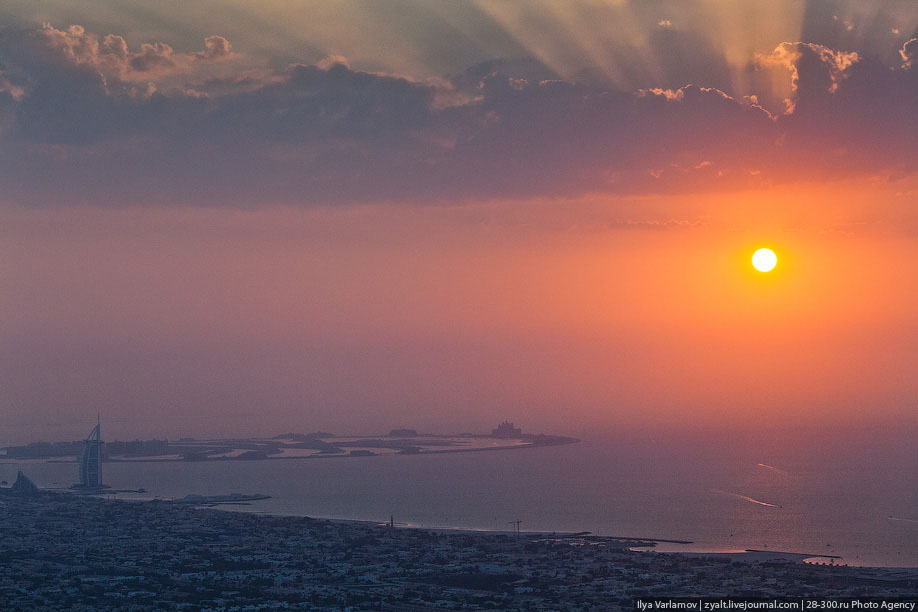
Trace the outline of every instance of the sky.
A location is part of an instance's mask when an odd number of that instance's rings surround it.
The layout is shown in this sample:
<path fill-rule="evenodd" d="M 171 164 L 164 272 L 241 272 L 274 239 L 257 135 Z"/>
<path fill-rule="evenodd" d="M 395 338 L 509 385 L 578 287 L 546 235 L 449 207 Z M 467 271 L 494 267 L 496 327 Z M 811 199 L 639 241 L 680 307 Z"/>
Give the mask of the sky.
<path fill-rule="evenodd" d="M 918 206 L 918 5 L 911 1 L 543 0 L 365 0 L 157 2 L 8 0 L 0 8 L 0 398 L 1 444 L 82 438 L 101 412 L 106 439 L 268 435 L 284 432 L 382 433 L 398 426 L 433 432 L 487 431 L 505 418 L 530 431 L 586 436 L 625 431 L 817 431 L 845 434 L 918 426 Z M 779 258 L 774 272 L 756 272 L 749 259 L 758 247 L 771 247 Z"/>

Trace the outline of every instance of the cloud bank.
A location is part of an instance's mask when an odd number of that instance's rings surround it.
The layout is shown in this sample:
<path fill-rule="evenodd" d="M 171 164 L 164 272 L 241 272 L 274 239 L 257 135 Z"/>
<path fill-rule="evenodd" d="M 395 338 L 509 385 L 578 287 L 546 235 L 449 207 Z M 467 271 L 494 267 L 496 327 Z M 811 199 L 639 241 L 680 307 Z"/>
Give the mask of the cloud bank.
<path fill-rule="evenodd" d="M 343 57 L 277 68 L 247 64 L 224 36 L 205 37 L 201 51 L 180 53 L 164 42 L 145 43 L 133 51 L 122 36 L 92 34 L 76 24 L 62 29 L 47 25 L 32 30 L 10 29 L 0 32 L 0 170 L 5 201 L 29 205 L 65 205 L 70 203 L 199 205 L 324 204 L 389 201 L 423 203 L 477 199 L 728 190 L 861 173 L 894 179 L 915 172 L 918 134 L 918 39 L 909 40 L 900 51 L 902 62 L 892 65 L 866 55 L 807 42 L 787 42 L 749 59 L 749 71 L 759 80 L 786 83 L 789 94 L 782 104 L 693 82 L 669 89 L 622 90 L 589 78 L 561 80 L 536 60 L 485 62 L 446 79 L 416 80 L 408 76 L 355 70 Z"/>

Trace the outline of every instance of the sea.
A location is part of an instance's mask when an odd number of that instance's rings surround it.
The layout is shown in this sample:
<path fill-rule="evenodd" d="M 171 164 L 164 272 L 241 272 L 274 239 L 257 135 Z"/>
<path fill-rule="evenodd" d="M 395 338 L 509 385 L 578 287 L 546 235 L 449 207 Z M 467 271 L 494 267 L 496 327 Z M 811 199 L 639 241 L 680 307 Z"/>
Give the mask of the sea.
<path fill-rule="evenodd" d="M 905 436 L 890 444 L 862 441 L 805 440 L 789 445 L 726 444 L 716 438 L 675 440 L 648 435 L 583 439 L 576 444 L 497 451 L 445 454 L 236 461 L 169 462 L 115 462 L 103 464 L 103 480 L 114 489 L 146 489 L 146 493 L 118 493 L 118 499 L 171 499 L 187 495 L 264 494 L 272 497 L 246 505 L 220 506 L 223 510 L 384 522 L 409 527 L 513 531 L 517 520 L 523 532 L 590 532 L 598 535 L 686 540 L 692 544 L 660 543 L 656 551 L 739 551 L 749 549 L 788 551 L 814 555 L 813 562 L 871 566 L 918 567 L 918 450 Z M 0 479 L 12 482 L 19 467 L 41 487 L 66 488 L 77 479 L 76 463 L 39 461 L 15 462 L 0 459 Z M 816 555 L 835 555 L 841 559 L 820 558 Z"/>

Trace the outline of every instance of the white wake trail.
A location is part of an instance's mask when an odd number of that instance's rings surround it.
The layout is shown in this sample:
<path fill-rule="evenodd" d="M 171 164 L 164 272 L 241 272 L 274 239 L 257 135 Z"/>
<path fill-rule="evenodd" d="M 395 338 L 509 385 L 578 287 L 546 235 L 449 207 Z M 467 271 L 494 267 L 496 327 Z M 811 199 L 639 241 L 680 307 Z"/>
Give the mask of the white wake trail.
<path fill-rule="evenodd" d="M 780 508 L 781 506 L 760 500 L 747 496 L 740 494 L 727 492 L 718 490 L 714 492 L 733 497 L 752 503 L 767 507 Z"/>
<path fill-rule="evenodd" d="M 786 471 L 777 467 L 762 463 L 757 463 L 756 465 L 763 468 L 767 469 L 784 476 L 789 476 L 789 473 Z"/>

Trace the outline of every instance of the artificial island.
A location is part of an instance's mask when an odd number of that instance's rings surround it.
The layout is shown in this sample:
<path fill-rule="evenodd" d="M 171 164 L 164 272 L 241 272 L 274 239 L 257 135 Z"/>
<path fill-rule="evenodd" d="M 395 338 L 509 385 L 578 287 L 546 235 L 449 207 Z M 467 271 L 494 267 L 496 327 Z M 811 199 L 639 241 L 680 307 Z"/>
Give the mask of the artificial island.
<path fill-rule="evenodd" d="M 138 461 L 212 461 L 325 458 L 336 457 L 362 457 L 391 454 L 413 455 L 506 450 L 576 443 L 578 439 L 562 436 L 525 433 L 511 422 L 505 420 L 488 434 L 467 432 L 454 435 L 421 433 L 409 428 L 396 428 L 383 435 L 343 435 L 320 431 L 305 434 L 290 432 L 266 438 L 197 439 L 185 437 L 176 441 L 159 439 L 103 442 L 101 436 L 101 424 L 97 423 L 85 440 L 59 443 L 36 442 L 21 446 L 11 446 L 3 449 L 6 458 L 17 460 L 77 461 L 80 465 L 80 487 L 102 487 L 101 462 Z"/>

